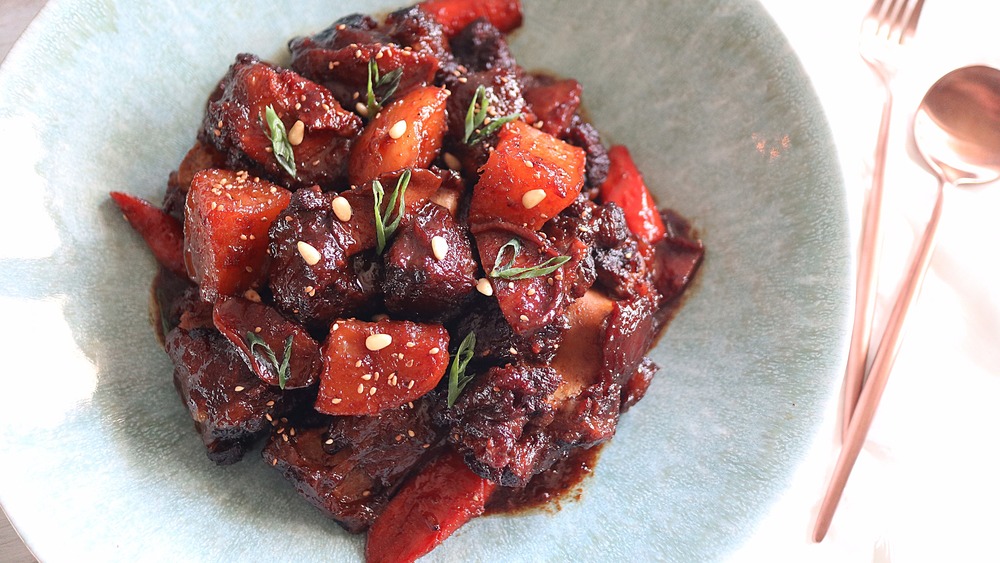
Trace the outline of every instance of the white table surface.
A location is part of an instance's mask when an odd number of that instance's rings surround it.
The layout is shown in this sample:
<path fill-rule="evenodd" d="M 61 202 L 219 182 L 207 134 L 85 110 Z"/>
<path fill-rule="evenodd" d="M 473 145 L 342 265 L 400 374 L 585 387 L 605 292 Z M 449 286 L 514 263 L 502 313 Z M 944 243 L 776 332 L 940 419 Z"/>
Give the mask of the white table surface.
<path fill-rule="evenodd" d="M 1000 450 L 997 446 L 1000 415 L 1000 230 L 995 219 L 1000 209 L 1000 189 L 989 187 L 950 192 L 940 229 L 938 247 L 919 302 L 911 312 L 906 339 L 873 426 L 826 540 L 818 545 L 809 540 L 818 505 L 839 449 L 838 389 L 833 388 L 818 435 L 788 485 L 746 543 L 731 558 L 736 561 L 896 561 L 1000 561 Z M 890 307 L 898 280 L 931 208 L 936 181 L 917 164 L 909 143 L 909 119 L 925 90 L 942 74 L 955 67 L 978 63 L 1000 67 L 1000 44 L 996 42 L 1000 3 L 993 0 L 928 0 L 918 31 L 895 82 L 896 104 L 886 176 L 883 271 L 876 313 L 876 334 Z M 875 80 L 856 54 L 857 31 L 870 0 L 807 2 L 796 0 L 760 0 L 792 44 L 808 73 L 828 117 L 843 170 L 855 239 L 881 104 Z M 4 55 L 45 0 L 0 0 L 0 58 Z M 35 561 L 4 517 L 0 522 L 0 563 Z"/>

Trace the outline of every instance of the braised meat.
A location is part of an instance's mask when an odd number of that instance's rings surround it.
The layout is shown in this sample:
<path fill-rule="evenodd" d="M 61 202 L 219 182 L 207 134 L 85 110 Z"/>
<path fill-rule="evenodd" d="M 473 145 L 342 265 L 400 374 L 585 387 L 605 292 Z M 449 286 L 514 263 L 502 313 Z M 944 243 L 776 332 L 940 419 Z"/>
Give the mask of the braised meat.
<path fill-rule="evenodd" d="M 567 488 L 593 465 L 598 446 L 614 436 L 621 415 L 644 397 L 660 367 L 646 355 L 692 284 L 705 250 L 688 220 L 658 207 L 627 147 L 605 148 L 596 129 L 582 116 L 583 86 L 575 80 L 525 71 L 514 59 L 505 35 L 522 23 L 519 0 L 427 0 L 379 19 L 357 13 L 340 19 L 318 33 L 290 40 L 291 69 L 240 54 L 209 96 L 195 144 L 169 179 L 163 209 L 128 194 L 111 195 L 161 265 L 154 283 L 158 327 L 174 369 L 174 382 L 212 461 L 229 465 L 263 442 L 262 456 L 311 503 L 353 534 L 369 530 L 365 556 L 372 562 L 409 561 L 422 556 L 469 520 L 483 513 L 493 494 L 505 508 Z"/>

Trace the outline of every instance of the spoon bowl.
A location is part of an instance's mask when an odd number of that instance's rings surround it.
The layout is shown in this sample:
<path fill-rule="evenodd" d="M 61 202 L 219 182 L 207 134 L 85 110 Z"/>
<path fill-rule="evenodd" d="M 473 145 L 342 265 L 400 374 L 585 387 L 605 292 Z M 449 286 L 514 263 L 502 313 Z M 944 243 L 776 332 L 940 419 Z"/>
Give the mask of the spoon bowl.
<path fill-rule="evenodd" d="M 913 138 L 920 154 L 941 180 L 953 185 L 985 183 L 1000 178 L 1000 70 L 985 66 L 969 66 L 952 71 L 940 79 L 928 90 L 913 119 Z"/>

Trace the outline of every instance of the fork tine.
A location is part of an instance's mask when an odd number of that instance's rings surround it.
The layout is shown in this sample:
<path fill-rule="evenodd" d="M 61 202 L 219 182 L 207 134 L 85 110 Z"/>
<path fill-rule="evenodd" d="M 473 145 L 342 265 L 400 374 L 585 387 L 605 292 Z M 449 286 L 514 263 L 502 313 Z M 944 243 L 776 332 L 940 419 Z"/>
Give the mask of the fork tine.
<path fill-rule="evenodd" d="M 910 13 L 904 26 L 900 40 L 901 45 L 912 38 L 915 33 L 917 26 L 925 0 L 917 0 Z"/>
<path fill-rule="evenodd" d="M 873 18 L 881 20 L 881 13 L 885 0 L 875 0 L 872 5 L 867 15 L 868 18 Z"/>
<path fill-rule="evenodd" d="M 901 33 L 902 29 L 899 24 L 902 21 L 905 10 L 909 1 L 907 0 L 891 0 L 891 3 L 886 10 L 880 23 L 879 33 L 887 40 L 899 43 L 901 40 Z"/>

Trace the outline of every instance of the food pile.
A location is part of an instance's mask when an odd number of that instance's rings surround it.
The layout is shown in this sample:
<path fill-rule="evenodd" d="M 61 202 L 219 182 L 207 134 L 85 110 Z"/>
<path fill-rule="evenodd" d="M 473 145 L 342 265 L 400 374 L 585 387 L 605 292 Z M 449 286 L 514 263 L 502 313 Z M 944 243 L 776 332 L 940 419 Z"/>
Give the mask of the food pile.
<path fill-rule="evenodd" d="M 368 531 L 368 561 L 411 561 L 498 500 L 514 498 L 543 473 L 558 472 L 566 460 L 611 438 L 621 414 L 642 398 L 658 368 L 646 355 L 699 266 L 704 250 L 685 220 L 670 211 L 658 211 L 626 148 L 605 149 L 595 128 L 580 114 L 581 84 L 526 71 L 512 57 L 505 37 L 523 18 L 518 0 L 428 0 L 378 20 L 366 15 L 347 15 L 316 35 L 292 39 L 290 68 L 279 67 L 247 54 L 239 55 L 209 97 L 197 141 L 170 178 L 162 208 L 121 192 L 111 195 L 161 264 L 154 285 L 158 327 L 174 367 L 174 381 L 212 460 L 222 465 L 237 462 L 263 440 L 262 458 L 285 476 L 305 498 L 353 534 Z"/>

